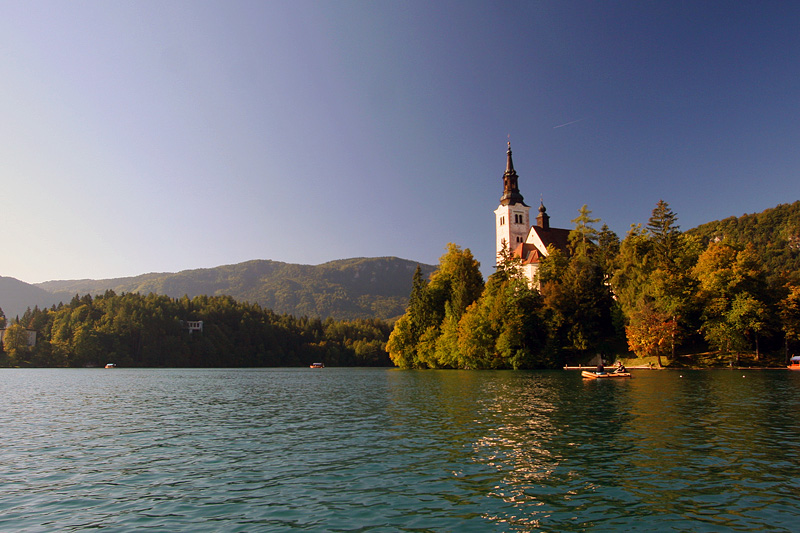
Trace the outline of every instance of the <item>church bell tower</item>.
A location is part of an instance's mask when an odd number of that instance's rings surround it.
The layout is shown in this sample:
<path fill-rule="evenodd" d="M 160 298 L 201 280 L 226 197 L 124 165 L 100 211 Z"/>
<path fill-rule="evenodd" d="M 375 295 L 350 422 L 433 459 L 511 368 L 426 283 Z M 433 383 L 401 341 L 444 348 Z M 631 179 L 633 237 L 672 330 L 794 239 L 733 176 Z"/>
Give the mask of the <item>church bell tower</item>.
<path fill-rule="evenodd" d="M 501 198 L 499 207 L 495 210 L 496 220 L 496 245 L 497 261 L 499 261 L 500 255 L 504 247 L 513 252 L 519 244 L 524 243 L 530 228 L 529 207 L 524 202 L 518 186 L 518 177 L 513 165 L 512 154 L 509 140 L 507 154 L 507 167 L 503 176 L 503 194 Z"/>

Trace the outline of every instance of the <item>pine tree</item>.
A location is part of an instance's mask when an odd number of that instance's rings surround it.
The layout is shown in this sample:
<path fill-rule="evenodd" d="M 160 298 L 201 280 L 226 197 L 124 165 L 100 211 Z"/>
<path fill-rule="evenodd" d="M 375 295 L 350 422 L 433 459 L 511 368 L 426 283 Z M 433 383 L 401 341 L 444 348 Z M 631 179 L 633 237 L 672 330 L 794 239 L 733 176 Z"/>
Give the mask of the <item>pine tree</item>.
<path fill-rule="evenodd" d="M 600 219 L 594 219 L 590 217 L 591 212 L 585 203 L 579 210 L 579 216 L 571 221 L 576 226 L 569 234 L 569 242 L 573 254 L 580 255 L 587 253 L 590 246 L 596 243 L 599 236 L 598 231 L 591 225 L 600 221 Z"/>
<path fill-rule="evenodd" d="M 672 270 L 675 265 L 675 256 L 677 252 L 678 244 L 678 238 L 680 234 L 679 227 L 677 224 L 677 216 L 669 207 L 668 203 L 663 200 L 659 200 L 651 215 L 647 225 L 648 232 L 654 244 L 654 249 L 657 263 L 660 267 Z"/>

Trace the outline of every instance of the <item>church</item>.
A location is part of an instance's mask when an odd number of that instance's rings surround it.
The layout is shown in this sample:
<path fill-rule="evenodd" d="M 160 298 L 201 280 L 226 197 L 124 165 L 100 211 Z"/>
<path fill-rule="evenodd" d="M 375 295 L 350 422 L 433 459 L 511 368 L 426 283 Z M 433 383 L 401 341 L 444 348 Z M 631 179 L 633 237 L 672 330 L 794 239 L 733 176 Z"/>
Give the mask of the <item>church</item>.
<path fill-rule="evenodd" d="M 514 257 L 520 258 L 522 263 L 522 271 L 531 286 L 538 286 L 536 279 L 541 259 L 548 256 L 547 248 L 550 244 L 556 248 L 567 252 L 568 238 L 570 230 L 550 227 L 548 214 L 542 200 L 539 207 L 535 226 L 530 223 L 530 206 L 526 205 L 518 186 L 518 177 L 513 165 L 512 154 L 509 141 L 508 145 L 506 170 L 503 176 L 503 192 L 499 207 L 495 210 L 496 228 L 496 249 L 498 262 L 504 248 L 510 249 Z"/>

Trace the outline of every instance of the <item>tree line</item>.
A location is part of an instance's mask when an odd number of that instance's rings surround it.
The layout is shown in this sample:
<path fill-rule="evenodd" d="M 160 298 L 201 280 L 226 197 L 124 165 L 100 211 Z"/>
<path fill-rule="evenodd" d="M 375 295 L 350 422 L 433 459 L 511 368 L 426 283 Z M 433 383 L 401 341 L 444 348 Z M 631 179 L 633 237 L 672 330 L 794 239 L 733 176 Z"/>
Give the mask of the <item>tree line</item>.
<path fill-rule="evenodd" d="M 629 351 L 658 361 L 697 363 L 694 353 L 721 353 L 733 364 L 743 355 L 763 363 L 765 354 L 778 362 L 792 353 L 800 341 L 800 241 L 800 202 L 784 207 L 780 226 L 773 212 L 762 214 L 763 224 L 754 215 L 738 225 L 735 219 L 681 233 L 677 216 L 665 201 L 659 201 L 646 225 L 633 224 L 623 240 L 598 220 L 584 204 L 573 222 L 566 251 L 550 247 L 532 286 L 521 273 L 521 261 L 507 249 L 501 252 L 495 272 L 485 281 L 471 252 L 451 243 L 429 279 L 416 269 L 406 313 L 393 324 L 377 319 L 342 320 L 293 317 L 225 296 L 171 297 L 153 294 L 107 292 L 100 296 L 75 296 L 71 302 L 46 309 L 35 308 L 7 324 L 0 310 L 0 326 L 6 326 L 0 365 L 58 367 L 100 366 L 107 362 L 136 367 L 302 366 L 319 361 L 335 366 L 397 366 L 403 368 L 556 368 L 568 363 L 584 363 L 599 353 L 607 360 Z M 204 322 L 203 332 L 192 332 L 184 327 L 186 320 Z M 37 331 L 36 345 L 27 345 L 27 330 Z"/>
<path fill-rule="evenodd" d="M 336 366 L 391 366 L 384 348 L 390 329 L 387 322 L 376 319 L 337 320 L 300 317 L 275 313 L 256 304 L 243 303 L 226 296 L 205 296 L 174 298 L 153 294 L 125 293 L 118 295 L 111 290 L 100 296 L 75 296 L 71 302 L 46 309 L 34 308 L 7 325 L 0 362 L 4 366 L 69 367 L 101 366 L 108 362 L 127 367 L 263 367 L 304 366 L 317 361 Z M 203 321 L 203 331 L 191 331 L 185 327 L 187 321 Z M 38 332 L 35 346 L 27 346 L 28 329 Z M 3 316 L 0 325 L 6 326 Z"/>
<path fill-rule="evenodd" d="M 730 356 L 731 364 L 746 352 L 759 362 L 765 351 L 787 355 L 800 339 L 800 273 L 795 269 L 768 269 L 765 260 L 772 257 L 734 238 L 680 232 L 676 215 L 665 201 L 658 201 L 646 226 L 633 224 L 623 241 L 604 224 L 599 230 L 586 205 L 581 208 L 570 233 L 567 251 L 549 247 L 532 286 L 521 273 L 520 260 L 506 249 L 501 252 L 495 272 L 484 283 L 470 250 L 450 244 L 429 281 L 416 273 L 407 312 L 396 322 L 386 347 L 394 364 L 403 368 L 550 368 L 570 362 L 582 362 L 599 353 L 607 360 L 629 350 L 641 357 L 667 358 L 674 361 L 689 354 L 709 351 Z M 798 237 L 790 234 L 781 253 L 796 261 L 799 251 L 790 246 Z"/>

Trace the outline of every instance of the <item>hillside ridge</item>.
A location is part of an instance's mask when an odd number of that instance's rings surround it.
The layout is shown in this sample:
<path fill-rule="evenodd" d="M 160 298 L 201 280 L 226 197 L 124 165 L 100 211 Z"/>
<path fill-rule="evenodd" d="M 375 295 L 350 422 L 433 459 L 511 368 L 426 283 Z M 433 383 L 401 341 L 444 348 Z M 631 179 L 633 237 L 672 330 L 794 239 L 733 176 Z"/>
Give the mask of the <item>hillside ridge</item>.
<path fill-rule="evenodd" d="M 339 319 L 371 318 L 392 319 L 404 313 L 410 292 L 412 275 L 418 264 L 426 276 L 434 270 L 434 266 L 395 257 L 388 256 L 372 258 L 361 257 L 329 261 L 318 265 L 308 265 L 258 259 L 215 267 L 192 269 L 171 273 L 149 273 L 136 276 L 95 280 L 55 280 L 30 285 L 66 302 L 76 295 L 101 294 L 109 290 L 119 293 L 155 293 L 174 297 L 206 295 L 210 296 L 227 295 L 237 300 L 256 303 L 277 313 Z"/>

